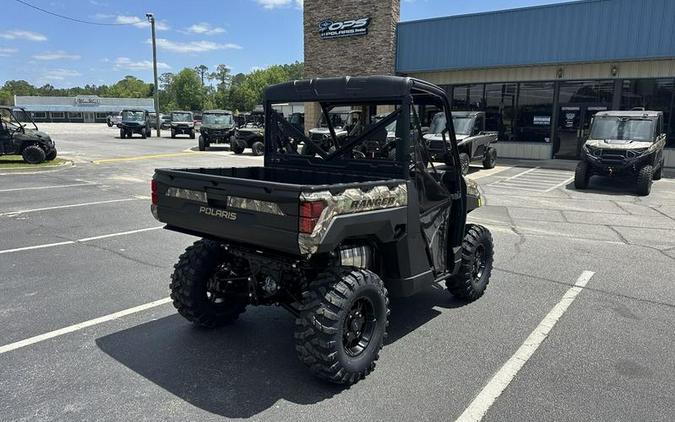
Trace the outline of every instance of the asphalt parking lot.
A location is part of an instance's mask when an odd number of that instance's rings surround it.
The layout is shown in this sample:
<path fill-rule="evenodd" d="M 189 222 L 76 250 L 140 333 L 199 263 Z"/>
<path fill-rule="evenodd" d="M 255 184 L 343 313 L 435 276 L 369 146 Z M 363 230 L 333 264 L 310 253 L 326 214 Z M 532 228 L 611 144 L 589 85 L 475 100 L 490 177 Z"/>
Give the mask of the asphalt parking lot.
<path fill-rule="evenodd" d="M 177 314 L 167 299 L 169 278 L 178 256 L 195 238 L 162 230 L 149 211 L 149 180 L 156 167 L 200 167 L 261 165 L 262 158 L 221 151 L 203 153 L 191 151 L 197 141 L 184 138 L 119 139 L 118 132 L 103 125 L 43 125 L 56 141 L 61 156 L 74 160 L 74 166 L 35 174 L 3 174 L 0 193 L 0 420 L 219 420 L 230 418 L 277 421 L 354 420 L 452 420 L 473 415 L 487 421 L 594 420 L 675 420 L 675 265 L 675 171 L 667 172 L 646 198 L 618 188 L 616 181 L 595 177 L 588 191 L 575 191 L 572 181 L 575 162 L 530 162 L 502 160 L 494 170 L 473 169 L 471 176 L 484 190 L 488 204 L 471 215 L 471 220 L 490 227 L 495 241 L 495 269 L 485 296 L 471 305 L 459 302 L 443 289 L 433 288 L 409 299 L 392 301 L 390 333 L 374 374 L 348 389 L 325 384 L 313 378 L 294 355 L 292 316 L 280 308 L 249 308 L 237 324 L 213 331 L 197 330 Z"/>

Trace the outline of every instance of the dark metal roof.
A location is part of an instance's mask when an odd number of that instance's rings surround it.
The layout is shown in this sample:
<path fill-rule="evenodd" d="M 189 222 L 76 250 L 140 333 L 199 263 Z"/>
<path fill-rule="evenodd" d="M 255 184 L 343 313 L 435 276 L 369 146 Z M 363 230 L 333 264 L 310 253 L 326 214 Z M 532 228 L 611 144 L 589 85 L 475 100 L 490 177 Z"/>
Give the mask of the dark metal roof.
<path fill-rule="evenodd" d="M 582 0 L 574 2 L 477 14 L 447 17 L 399 23 L 397 37 L 397 60 L 396 69 L 398 73 L 528 65 L 669 58 L 675 57 L 675 0 Z"/>

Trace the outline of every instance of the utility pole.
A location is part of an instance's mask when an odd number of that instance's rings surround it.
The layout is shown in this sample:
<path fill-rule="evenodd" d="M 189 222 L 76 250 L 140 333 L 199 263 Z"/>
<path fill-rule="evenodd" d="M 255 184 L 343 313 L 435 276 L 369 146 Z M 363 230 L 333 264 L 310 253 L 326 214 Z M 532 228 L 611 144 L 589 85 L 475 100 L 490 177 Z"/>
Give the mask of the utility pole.
<path fill-rule="evenodd" d="M 155 19 L 154 14 L 150 13 L 146 13 L 146 17 L 151 24 L 152 36 L 153 61 L 154 83 L 154 104 L 156 119 L 156 131 L 157 137 L 161 137 L 160 124 L 159 101 L 158 71 L 157 68 L 157 59 L 156 38 Z"/>

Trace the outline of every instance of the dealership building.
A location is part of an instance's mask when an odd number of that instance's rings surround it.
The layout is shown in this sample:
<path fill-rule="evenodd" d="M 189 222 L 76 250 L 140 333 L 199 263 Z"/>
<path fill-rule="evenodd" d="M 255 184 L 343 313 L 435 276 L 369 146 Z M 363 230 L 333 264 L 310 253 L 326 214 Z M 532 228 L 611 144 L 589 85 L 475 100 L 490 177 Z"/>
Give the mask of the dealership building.
<path fill-rule="evenodd" d="M 82 95 L 73 97 L 29 96 L 14 96 L 14 102 L 16 106 L 24 108 L 27 112 L 31 112 L 33 119 L 37 122 L 59 122 L 104 123 L 109 115 L 118 113 L 127 108 L 144 109 L 154 113 L 154 103 L 152 98 L 121 98 L 101 97 L 94 95 Z"/>
<path fill-rule="evenodd" d="M 666 157 L 668 167 L 675 165 L 675 0 L 586 0 L 534 7 L 458 16 L 441 17 L 416 21 L 399 22 L 400 0 L 347 0 L 335 3 L 318 0 L 304 0 L 305 73 L 308 78 L 346 75 L 395 74 L 416 77 L 438 84 L 448 92 L 453 110 L 482 110 L 486 112 L 490 128 L 500 132 L 499 153 L 502 157 L 533 159 L 575 159 L 588 132 L 593 114 L 603 110 L 629 110 L 637 108 L 663 111 L 669 139 Z M 359 20 L 368 17 L 367 24 L 357 30 L 343 29 L 339 23 Z M 306 107 L 306 120 L 311 121 L 318 111 Z"/>

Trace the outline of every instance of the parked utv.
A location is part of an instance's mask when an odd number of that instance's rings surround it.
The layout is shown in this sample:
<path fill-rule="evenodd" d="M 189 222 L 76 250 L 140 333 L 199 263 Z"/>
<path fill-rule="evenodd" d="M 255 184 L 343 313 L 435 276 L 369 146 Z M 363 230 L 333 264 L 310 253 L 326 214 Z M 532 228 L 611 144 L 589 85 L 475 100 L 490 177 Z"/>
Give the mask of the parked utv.
<path fill-rule="evenodd" d="M 482 161 L 484 169 L 494 168 L 496 164 L 497 150 L 491 145 L 498 141 L 498 132 L 486 131 L 486 116 L 484 112 L 474 111 L 453 111 L 453 124 L 457 138 L 462 175 L 468 174 L 471 162 L 478 160 Z M 452 159 L 444 155 L 444 144 L 448 141 L 446 136 L 445 141 L 442 132 L 446 124 L 446 117 L 444 113 L 437 113 L 432 120 L 429 132 L 425 137 L 433 161 L 441 161 L 451 165 Z"/>
<path fill-rule="evenodd" d="M 192 112 L 186 111 L 172 111 L 171 114 L 171 138 L 175 138 L 177 135 L 181 134 L 188 135 L 191 139 L 195 139 L 195 127 L 194 116 Z"/>
<path fill-rule="evenodd" d="M 353 384 L 373 371 L 387 333 L 390 296 L 410 296 L 437 282 L 445 282 L 453 296 L 472 302 L 484 294 L 494 262 L 491 233 L 482 226 L 466 223 L 467 213 L 483 204 L 478 185 L 462 177 L 449 103 L 444 90 L 421 80 L 391 76 L 372 76 L 295 81 L 268 87 L 265 92 L 265 167 L 157 169 L 152 182 L 152 213 L 169 230 L 202 237 L 180 257 L 171 280 L 171 297 L 179 313 L 197 325 L 211 328 L 233 322 L 249 306 L 279 304 L 295 316 L 295 347 L 301 361 L 317 376 L 335 383 Z M 333 138 L 336 132 L 327 113 L 336 106 L 365 110 L 373 116 L 379 106 L 391 106 L 392 112 L 380 121 L 366 125 L 361 133 L 344 138 L 341 148 L 329 151 L 314 143 L 273 109 L 275 105 L 291 102 L 316 102 L 322 109 Z M 416 111 L 417 107 L 436 106 L 446 113 L 447 156 L 452 158 L 454 164 L 441 171 L 423 165 L 427 151 Z M 392 153 L 373 159 L 352 152 L 394 121 L 396 135 Z M 314 156 L 300 154 L 302 143 L 315 152 Z"/>
<path fill-rule="evenodd" d="M 242 154 L 249 147 L 254 155 L 259 156 L 264 154 L 265 149 L 264 145 L 265 117 L 264 111 L 259 111 L 258 110 L 251 112 L 247 118 L 247 124 L 234 130 L 234 138 L 231 143 L 231 150 L 236 154 Z"/>
<path fill-rule="evenodd" d="M 303 132 L 304 132 L 305 128 L 304 119 L 304 113 L 296 112 L 289 115 L 288 118 L 289 123 L 295 127 L 297 129 Z"/>
<path fill-rule="evenodd" d="M 339 111 L 328 112 L 328 118 L 323 115 L 319 118 L 315 128 L 309 130 L 309 139 L 316 145 L 328 151 L 337 149 L 349 135 L 351 131 L 358 127 L 362 119 L 361 111 L 357 110 Z M 303 155 L 314 155 L 314 150 L 307 145 L 303 145 L 302 152 Z M 335 136 L 332 135 L 329 126 L 331 127 Z"/>
<path fill-rule="evenodd" d="M 132 138 L 133 134 L 140 134 L 143 139 L 152 136 L 149 114 L 147 110 L 139 109 L 126 109 L 121 112 L 121 120 L 118 126 L 120 129 L 120 139 L 128 138 Z"/>
<path fill-rule="evenodd" d="M 212 143 L 218 144 L 229 143 L 234 134 L 234 120 L 231 112 L 224 110 L 211 110 L 203 113 L 199 139 L 199 150 L 204 151 L 209 148 Z"/>
<path fill-rule="evenodd" d="M 48 134 L 40 131 L 35 123 L 32 119 L 30 113 L 19 107 L 14 107 L 0 106 L 0 155 L 21 155 L 24 161 L 29 164 L 40 164 L 46 160 L 50 161 L 55 159 L 57 155 L 55 144 Z"/>
<path fill-rule="evenodd" d="M 657 111 L 641 111 L 606 111 L 598 113 L 594 116 L 589 137 L 582 148 L 582 160 L 578 163 L 575 173 L 575 188 L 580 189 L 587 189 L 592 175 L 619 176 L 627 176 L 636 181 L 638 195 L 645 196 L 650 193 L 653 180 L 660 180 L 664 165 L 664 149 L 667 141 L 664 126 L 663 112 Z"/>

